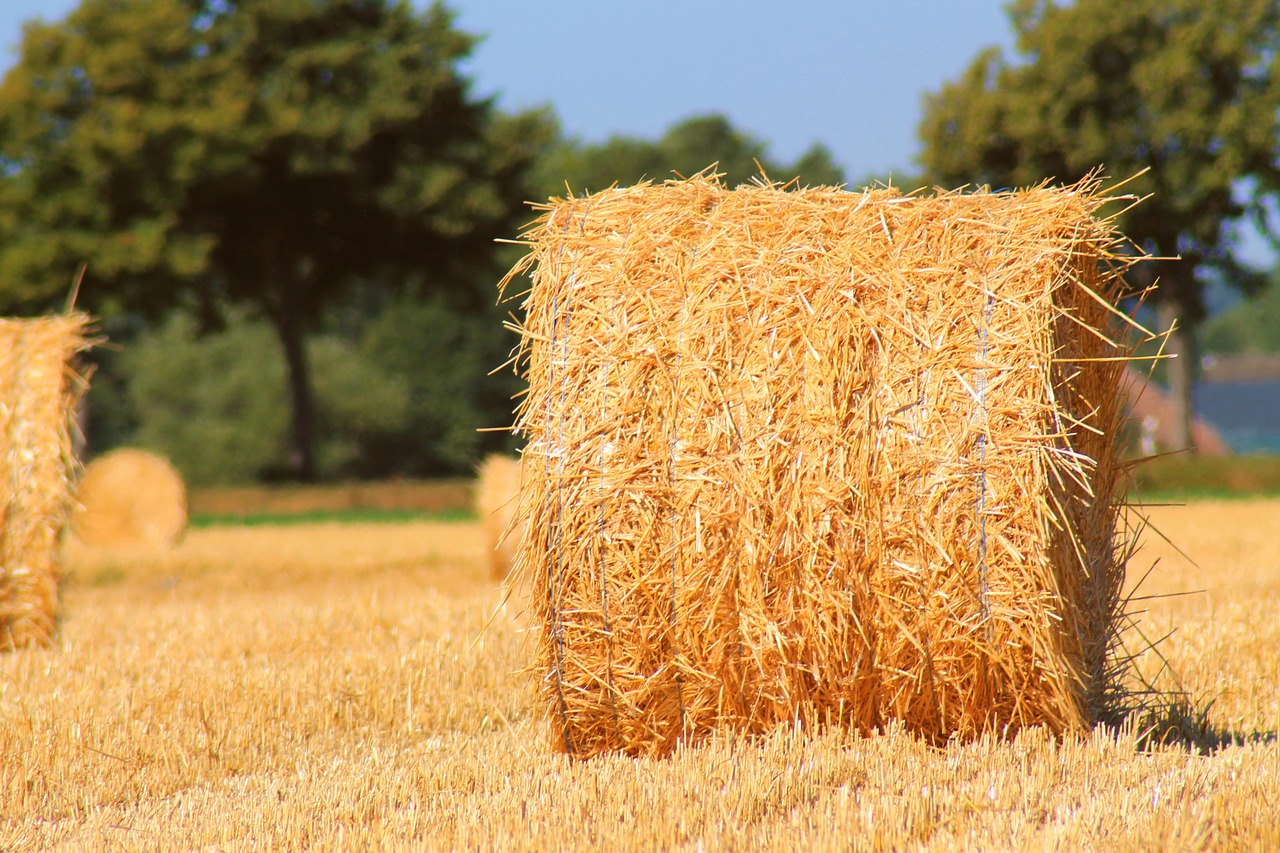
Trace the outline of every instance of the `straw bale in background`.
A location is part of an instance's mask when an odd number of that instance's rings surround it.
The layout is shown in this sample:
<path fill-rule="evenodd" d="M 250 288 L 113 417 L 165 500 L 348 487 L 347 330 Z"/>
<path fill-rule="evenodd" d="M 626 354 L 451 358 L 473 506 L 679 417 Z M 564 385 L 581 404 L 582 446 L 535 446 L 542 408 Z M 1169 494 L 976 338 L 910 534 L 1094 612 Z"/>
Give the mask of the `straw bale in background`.
<path fill-rule="evenodd" d="M 1093 722 L 1111 688 L 1124 553 L 1116 525 L 1126 472 L 1112 454 L 1121 419 L 1117 379 L 1128 355 L 1109 307 L 1122 285 L 1111 224 L 1098 218 L 1096 187 L 905 197 L 888 188 L 860 193 L 753 186 L 732 190 L 700 177 L 554 201 L 526 235 L 532 250 L 502 285 L 532 269 L 519 366 L 530 384 L 517 421 L 527 440 L 520 514 L 532 532 L 519 547 L 518 570 L 532 580 L 538 670 L 558 748 L 583 757 L 609 750 L 658 755 L 720 727 L 756 734 L 793 720 L 871 730 L 895 718 L 933 741 L 1042 724 L 1059 731 Z"/>
<path fill-rule="evenodd" d="M 506 579 L 513 565 L 519 537 L 510 527 L 516 510 L 521 477 L 519 460 L 496 454 L 487 457 L 480 466 L 474 496 L 475 511 L 482 524 L 485 544 L 489 555 L 491 577 L 496 580 Z"/>
<path fill-rule="evenodd" d="M 60 574 L 60 537 L 71 508 L 70 483 L 74 462 L 71 440 L 71 425 L 75 403 L 86 384 L 71 368 L 72 358 L 87 346 L 85 333 L 89 318 L 78 313 L 32 320 L 0 319 L 0 485 L 3 489 L 0 522 L 0 651 L 32 644 L 49 644 L 55 632 Z"/>
<path fill-rule="evenodd" d="M 122 448 L 103 455 L 87 465 L 77 489 L 73 529 L 79 539 L 91 546 L 140 548 L 163 551 L 174 546 L 185 532 L 188 523 L 186 491 L 181 476 L 165 458 L 139 449 Z"/>

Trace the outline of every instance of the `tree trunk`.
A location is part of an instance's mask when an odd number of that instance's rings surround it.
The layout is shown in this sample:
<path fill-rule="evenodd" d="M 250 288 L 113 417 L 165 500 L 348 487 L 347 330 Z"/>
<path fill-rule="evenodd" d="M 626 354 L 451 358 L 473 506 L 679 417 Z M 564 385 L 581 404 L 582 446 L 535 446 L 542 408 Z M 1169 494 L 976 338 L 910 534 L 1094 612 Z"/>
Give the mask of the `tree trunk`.
<path fill-rule="evenodd" d="M 1169 395 L 1174 411 L 1168 435 L 1172 445 L 1168 450 L 1195 452 L 1192 428 L 1194 413 L 1194 384 L 1197 353 L 1194 334 L 1184 306 L 1175 296 L 1158 301 L 1157 305 L 1158 326 L 1161 331 L 1171 330 L 1164 351 L 1169 358 L 1166 362 L 1169 380 Z"/>
<path fill-rule="evenodd" d="M 290 466 L 294 478 L 303 482 L 315 481 L 316 476 L 315 461 L 316 407 L 302 330 L 296 316 L 286 308 L 270 315 L 281 344 L 286 363 L 291 412 L 291 443 Z"/>

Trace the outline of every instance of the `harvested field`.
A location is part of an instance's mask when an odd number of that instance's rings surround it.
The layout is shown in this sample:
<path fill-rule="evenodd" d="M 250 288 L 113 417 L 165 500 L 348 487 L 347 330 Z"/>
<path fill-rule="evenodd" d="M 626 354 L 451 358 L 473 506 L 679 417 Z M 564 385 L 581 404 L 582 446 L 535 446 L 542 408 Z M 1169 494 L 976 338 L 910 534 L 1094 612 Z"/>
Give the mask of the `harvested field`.
<path fill-rule="evenodd" d="M 407 510 L 427 513 L 470 509 L 472 501 L 472 482 L 466 479 L 427 481 L 397 481 L 314 486 L 285 485 L 273 486 L 217 487 L 194 490 L 189 498 L 192 516 L 238 516 L 274 515 L 361 510 Z"/>
<path fill-rule="evenodd" d="M 1280 840 L 1280 545 L 1271 534 L 1280 500 L 1152 508 L 1152 520 L 1199 565 L 1195 567 L 1152 534 L 1130 573 L 1160 561 L 1141 594 L 1204 592 L 1146 602 L 1145 626 L 1152 637 L 1179 630 L 1159 647 L 1192 701 L 1160 717 L 1169 734 L 1161 744 L 1133 729 L 1055 738 L 1033 727 L 1006 744 L 987 738 L 935 748 L 897 729 L 873 737 L 783 729 L 757 741 L 719 737 L 663 760 L 605 756 L 582 763 L 552 753 L 535 683 L 515 675 L 531 655 L 519 614 L 500 611 L 478 523 L 195 529 L 171 552 L 141 556 L 71 547 L 60 645 L 0 657 L 0 850 L 194 849 L 670 849 L 1275 849 Z M 1141 667 L 1168 691 L 1176 682 L 1148 653 Z"/>

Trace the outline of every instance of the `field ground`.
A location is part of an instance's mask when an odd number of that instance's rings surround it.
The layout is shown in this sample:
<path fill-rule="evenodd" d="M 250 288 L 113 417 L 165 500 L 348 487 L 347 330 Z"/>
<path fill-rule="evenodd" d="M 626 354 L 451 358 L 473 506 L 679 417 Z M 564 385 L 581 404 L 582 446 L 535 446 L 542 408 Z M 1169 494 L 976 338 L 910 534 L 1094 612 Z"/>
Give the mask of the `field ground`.
<path fill-rule="evenodd" d="M 189 497 L 190 511 L 193 518 L 227 522 L 248 518 L 302 516 L 325 514 L 345 516 L 368 514 L 411 512 L 431 515 L 471 510 L 473 481 L 467 478 L 445 480 L 331 484 L 307 486 L 291 485 L 233 487 L 216 487 L 193 490 Z"/>
<path fill-rule="evenodd" d="M 471 522 L 196 528 L 176 550 L 161 556 L 91 551 L 70 542 L 61 646 L 0 657 L 0 850 L 199 849 L 868 849 L 1280 849 L 1280 536 L 1280 499 L 1151 508 L 1154 523 L 1187 557 L 1150 532 L 1130 574 L 1159 562 L 1142 589 L 1143 625 L 1151 638 L 1176 630 L 1159 648 L 1170 668 L 1146 653 L 1140 667 L 1163 690 L 1185 689 L 1190 704 L 1161 718 L 1171 728 L 1161 744 L 1134 727 L 1057 740 L 1035 729 L 1012 739 L 932 748 L 897 730 L 874 736 L 783 731 L 759 743 L 722 738 L 659 762 L 609 757 L 579 764 L 551 754 L 530 679 L 517 675 L 526 651 L 520 616 L 487 579 L 479 526 Z"/>
<path fill-rule="evenodd" d="M 234 524 L 247 520 L 268 522 L 326 517 L 340 519 L 396 520 L 416 515 L 427 517 L 470 512 L 472 479 L 458 478 L 441 480 L 332 483 L 320 485 L 277 485 L 234 487 L 209 487 L 192 490 L 189 507 L 193 518 L 200 526 Z M 1280 498 L 1280 455 L 1243 455 L 1215 458 L 1173 454 L 1147 460 L 1136 468 L 1135 493 L 1147 502 L 1167 500 L 1248 499 L 1264 496 Z"/>

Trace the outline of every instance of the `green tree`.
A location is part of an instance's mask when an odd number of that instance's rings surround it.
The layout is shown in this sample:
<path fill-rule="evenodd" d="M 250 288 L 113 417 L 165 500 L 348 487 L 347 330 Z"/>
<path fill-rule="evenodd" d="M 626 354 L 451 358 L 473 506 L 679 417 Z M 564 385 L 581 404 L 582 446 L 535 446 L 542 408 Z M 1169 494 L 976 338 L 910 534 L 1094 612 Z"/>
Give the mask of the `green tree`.
<path fill-rule="evenodd" d="M 1272 0 L 1125 0 L 1079 0 L 1068 5 L 1047 0 L 1018 0 L 1009 6 L 1017 40 L 1014 61 L 991 49 L 981 54 L 961 77 L 927 99 L 920 131 L 927 179 L 939 184 L 1033 185 L 1047 179 L 1070 184 L 1101 166 L 1115 179 L 1127 179 L 1145 170 L 1125 190 L 1148 198 L 1122 216 L 1121 228 L 1140 249 L 1156 258 L 1134 271 L 1143 281 L 1160 281 L 1154 296 L 1161 329 L 1173 328 L 1166 351 L 1176 357 L 1168 367 L 1172 388 L 1181 405 L 1180 446 L 1189 447 L 1196 327 L 1205 315 L 1203 293 L 1206 275 L 1216 270 L 1245 290 L 1261 279 L 1234 260 L 1232 223 L 1246 211 L 1238 190 L 1242 178 L 1272 164 L 1277 142 L 1277 97 L 1269 65 L 1280 50 L 1280 7 Z"/>
<path fill-rule="evenodd" d="M 232 312 L 221 331 L 202 333 L 192 313 L 178 310 L 162 323 L 142 333 L 121 353 L 119 369 L 125 378 L 129 405 L 139 421 L 128 441 L 166 455 L 190 484 L 243 483 L 288 473 L 289 456 L 288 411 L 280 402 L 287 381 L 283 361 L 272 357 L 278 346 L 269 323 Z M 409 432 L 410 390 L 404 381 L 379 369 L 350 341 L 329 332 L 309 336 L 306 355 L 316 367 L 317 437 L 316 454 L 318 472 L 329 477 L 360 473 L 367 443 L 379 436 Z"/>
<path fill-rule="evenodd" d="M 574 138 L 562 139 L 549 150 L 536 166 L 534 185 L 543 196 L 563 195 L 566 185 L 576 193 L 599 191 L 616 183 L 626 185 L 645 179 L 661 181 L 677 174 L 688 176 L 699 172 L 714 164 L 729 185 L 739 185 L 759 176 L 762 166 L 772 179 L 790 180 L 798 177 L 803 184 L 839 184 L 844 182 L 843 173 L 824 146 L 816 143 L 793 164 L 780 163 L 770 157 L 764 142 L 735 128 L 724 115 L 709 114 L 689 118 L 674 124 L 656 142 L 628 136 L 614 136 L 600 144 L 586 144 Z"/>
<path fill-rule="evenodd" d="M 524 172 L 551 132 L 545 115 L 502 116 L 488 100 L 474 98 L 457 67 L 474 45 L 440 4 L 418 14 L 406 0 L 85 0 L 63 22 L 26 26 L 19 61 L 0 85 L 0 305 L 11 311 L 41 307 L 66 289 L 79 262 L 90 265 L 82 296 L 96 311 L 135 310 L 156 316 L 182 303 L 214 318 L 228 305 L 242 305 L 271 323 L 287 366 L 293 472 L 305 480 L 315 475 L 316 408 L 305 340 L 329 306 L 359 281 L 400 282 L 413 279 L 466 303 L 486 299 L 477 280 L 491 277 L 492 240 L 513 231 L 523 216 Z"/>
<path fill-rule="evenodd" d="M 484 313 L 461 313 L 437 295 L 424 298 L 405 294 L 395 298 L 361 329 L 359 353 L 361 360 L 407 390 L 406 419 L 365 436 L 357 474 L 374 478 L 395 475 L 428 476 L 467 471 L 483 453 L 503 449 L 510 443 L 510 435 L 480 429 L 498 430 L 513 423 L 513 398 L 520 384 L 510 369 L 488 375 L 506 359 L 519 339 L 502 328 L 502 317 L 497 306 Z"/>
<path fill-rule="evenodd" d="M 278 403 L 286 385 L 282 362 L 273 356 L 276 345 L 271 328 L 262 322 L 243 322 L 233 317 L 222 331 L 201 336 L 196 319 L 186 312 L 176 312 L 168 320 L 141 334 L 121 353 L 120 366 L 138 426 L 128 442 L 165 455 L 192 485 L 249 482 L 281 466 L 287 459 L 287 410 Z"/>

